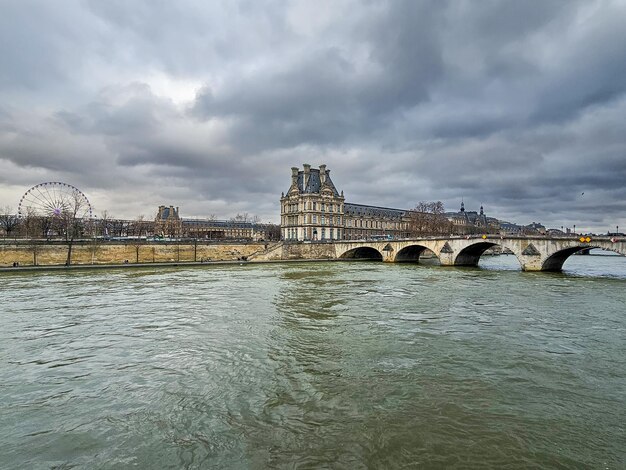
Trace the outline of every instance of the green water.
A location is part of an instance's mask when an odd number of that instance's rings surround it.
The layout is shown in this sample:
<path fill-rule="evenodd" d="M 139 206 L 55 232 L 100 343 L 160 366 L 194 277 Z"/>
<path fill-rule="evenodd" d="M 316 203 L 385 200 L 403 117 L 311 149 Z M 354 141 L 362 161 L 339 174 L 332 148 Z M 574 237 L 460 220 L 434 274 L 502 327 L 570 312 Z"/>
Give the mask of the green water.
<path fill-rule="evenodd" d="M 513 256 L 484 259 L 481 270 L 373 263 L 314 263 L 183 268 L 0 274 L 0 469 L 74 468 L 495 468 L 626 468 L 626 257 L 576 256 L 565 264 L 565 274 L 521 273 Z"/>

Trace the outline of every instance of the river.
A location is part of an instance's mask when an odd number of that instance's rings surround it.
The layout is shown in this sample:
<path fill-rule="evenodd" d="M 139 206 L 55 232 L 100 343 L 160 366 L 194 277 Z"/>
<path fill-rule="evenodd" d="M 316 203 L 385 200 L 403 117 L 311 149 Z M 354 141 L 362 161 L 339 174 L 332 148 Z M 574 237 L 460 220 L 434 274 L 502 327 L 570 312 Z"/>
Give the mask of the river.
<path fill-rule="evenodd" d="M 482 469 L 563 468 L 621 469 L 626 466 L 626 258 L 614 256 L 573 256 L 562 274 L 521 272 L 513 256 L 485 257 L 478 269 L 359 262 L 293 263 L 259 265 L 124 269 L 60 272 L 0 273 L 0 469 L 89 468 L 478 468 Z"/>

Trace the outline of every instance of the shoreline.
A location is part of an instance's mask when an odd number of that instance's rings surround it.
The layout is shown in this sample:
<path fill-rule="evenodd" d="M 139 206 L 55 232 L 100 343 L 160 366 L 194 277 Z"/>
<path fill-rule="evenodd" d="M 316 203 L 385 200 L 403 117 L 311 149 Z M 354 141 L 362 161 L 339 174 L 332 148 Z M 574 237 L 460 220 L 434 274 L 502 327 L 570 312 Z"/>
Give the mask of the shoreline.
<path fill-rule="evenodd" d="M 65 265 L 49 265 L 6 267 L 0 267 L 0 273 L 13 273 L 35 271 L 70 271 L 83 270 L 116 269 L 148 268 L 183 267 L 195 267 L 229 265 L 245 265 L 266 264 L 289 263 L 331 262 L 362 261 L 370 261 L 366 259 L 329 259 L 325 258 L 315 259 L 306 259 L 301 259 L 262 260 L 258 261 L 236 260 L 229 260 L 198 262 L 166 262 L 144 263 L 89 264 Z"/>

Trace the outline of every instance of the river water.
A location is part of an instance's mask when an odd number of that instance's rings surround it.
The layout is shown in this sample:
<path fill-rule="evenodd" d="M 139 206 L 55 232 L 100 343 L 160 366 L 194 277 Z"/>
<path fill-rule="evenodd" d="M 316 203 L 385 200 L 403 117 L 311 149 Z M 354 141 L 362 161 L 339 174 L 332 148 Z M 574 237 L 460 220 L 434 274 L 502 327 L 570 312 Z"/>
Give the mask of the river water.
<path fill-rule="evenodd" d="M 521 273 L 513 256 L 485 258 L 479 268 L 452 268 L 360 262 L 308 263 L 0 274 L 0 468 L 347 468 L 569 468 L 621 469 L 626 466 L 626 257 L 574 256 L 566 263 L 564 274 Z"/>

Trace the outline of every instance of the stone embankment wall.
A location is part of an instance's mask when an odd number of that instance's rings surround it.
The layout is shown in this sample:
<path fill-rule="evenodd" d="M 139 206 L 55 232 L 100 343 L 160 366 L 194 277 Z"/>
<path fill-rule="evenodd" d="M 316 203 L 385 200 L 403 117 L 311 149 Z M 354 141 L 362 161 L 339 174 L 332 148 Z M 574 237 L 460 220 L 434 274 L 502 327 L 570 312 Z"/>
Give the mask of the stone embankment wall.
<path fill-rule="evenodd" d="M 83 243 L 75 243 L 72 248 L 72 264 L 80 265 L 93 264 L 119 264 L 123 263 L 180 262 L 207 261 L 227 261 L 243 259 L 257 252 L 264 251 L 266 243 L 208 243 L 202 244 L 165 242 L 138 244 L 126 243 L 101 243 L 95 244 L 87 242 Z M 23 266 L 39 265 L 44 266 L 65 264 L 67 257 L 68 248 L 66 244 L 54 242 L 50 243 L 30 243 L 21 241 L 14 243 L 0 243 L 0 266 L 11 266 L 16 262 Z"/>
<path fill-rule="evenodd" d="M 260 252 L 251 257 L 250 261 L 268 261 L 291 260 L 311 260 L 336 259 L 336 249 L 334 243 L 312 243 L 301 242 L 297 243 L 278 243 L 269 247 L 266 251 Z"/>

